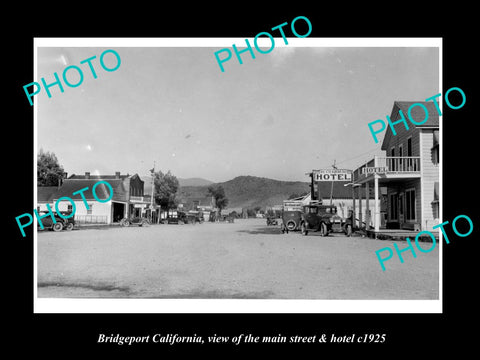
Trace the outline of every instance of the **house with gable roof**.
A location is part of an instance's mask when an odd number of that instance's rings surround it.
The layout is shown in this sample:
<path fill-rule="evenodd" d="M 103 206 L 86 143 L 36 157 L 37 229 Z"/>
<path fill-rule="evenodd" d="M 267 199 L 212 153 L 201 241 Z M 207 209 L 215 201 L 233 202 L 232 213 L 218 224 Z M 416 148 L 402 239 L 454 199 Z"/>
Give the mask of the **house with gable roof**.
<path fill-rule="evenodd" d="M 121 175 L 119 171 L 112 175 L 91 175 L 88 171 L 83 175 L 72 175 L 63 181 L 62 185 L 51 198 L 52 209 L 57 200 L 63 197 L 69 197 L 74 201 L 75 207 L 75 220 L 80 223 L 98 223 L 109 224 L 120 221 L 123 217 L 130 217 L 141 216 L 143 210 L 149 203 L 143 198 L 144 183 L 137 174 L 133 175 Z M 104 181 L 108 183 L 113 190 L 113 195 L 111 199 L 105 202 L 97 201 L 92 191 L 93 187 L 98 181 Z M 107 200 L 110 196 L 110 189 L 102 183 L 95 188 L 95 193 L 100 200 Z M 58 204 L 59 211 L 72 212 L 73 206 L 70 201 L 64 200 Z M 85 188 L 89 188 L 81 193 L 73 195 L 73 193 Z M 87 203 L 88 207 L 84 204 Z"/>
<path fill-rule="evenodd" d="M 401 119 L 403 113 L 407 126 L 402 122 L 394 125 L 396 136 L 388 126 L 381 147 L 386 156 L 378 156 L 357 168 L 353 174 L 354 185 L 369 198 L 370 188 L 374 188 L 374 203 L 373 225 L 375 233 L 380 231 L 382 222 L 380 218 L 379 190 L 381 186 L 387 188 L 387 202 L 384 223 L 384 228 L 413 230 L 418 231 L 423 230 L 432 231 L 432 227 L 439 222 L 440 217 L 439 198 L 440 158 L 439 145 L 439 115 L 433 102 L 415 101 L 395 101 L 390 116 L 392 124 Z M 428 111 L 428 119 L 422 124 L 426 117 L 424 109 L 420 106 L 410 107 L 418 103 L 422 104 Z M 363 168 L 371 168 L 384 169 L 379 172 L 364 171 Z M 410 117 L 420 126 L 409 121 L 407 114 L 411 107 Z"/>

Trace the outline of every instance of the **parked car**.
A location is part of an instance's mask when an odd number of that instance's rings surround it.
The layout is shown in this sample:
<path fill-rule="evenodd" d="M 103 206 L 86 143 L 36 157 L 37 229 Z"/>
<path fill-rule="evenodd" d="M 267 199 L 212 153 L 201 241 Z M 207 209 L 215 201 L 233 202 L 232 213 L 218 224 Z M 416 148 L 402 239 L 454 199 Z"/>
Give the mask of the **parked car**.
<path fill-rule="evenodd" d="M 303 206 L 303 212 L 301 216 L 300 227 L 302 235 L 307 235 L 309 231 L 316 231 L 320 232 L 321 236 L 326 236 L 333 231 L 334 232 L 344 232 L 347 236 L 351 236 L 353 230 L 352 225 L 352 214 L 347 218 L 343 218 L 338 215 L 336 206 L 330 205 L 311 204 Z"/>
<path fill-rule="evenodd" d="M 198 212 L 190 212 L 186 214 L 185 219 L 185 223 L 195 224 L 196 223 L 201 223 L 204 221 L 203 216 L 204 215 Z"/>
<path fill-rule="evenodd" d="M 336 213 L 336 206 L 328 205 L 324 205 L 312 204 L 303 206 L 303 212 L 301 218 L 300 224 L 300 228 L 302 235 L 307 235 L 309 231 L 319 231 L 322 236 L 327 236 L 331 230 L 332 224 L 330 220 L 332 216 Z"/>
<path fill-rule="evenodd" d="M 188 222 L 186 213 L 182 211 L 176 211 L 168 214 L 168 218 L 166 220 L 167 224 L 180 224 L 180 223 L 184 224 Z"/>
<path fill-rule="evenodd" d="M 332 227 L 332 232 L 342 232 L 346 234 L 344 235 L 351 236 L 353 233 L 353 223 L 354 225 L 353 211 L 351 210 L 350 209 L 347 218 L 343 218 L 337 214 L 335 214 L 331 217 Z"/>
<path fill-rule="evenodd" d="M 65 230 L 69 231 L 74 229 L 75 226 L 76 228 L 76 223 L 73 216 L 70 217 L 66 219 L 64 219 L 62 218 L 64 229 Z M 72 214 L 71 212 L 59 212 L 64 216 L 68 216 Z"/>
<path fill-rule="evenodd" d="M 37 229 L 39 230 L 45 230 L 62 231 L 65 227 L 65 222 L 69 219 L 64 219 L 59 216 L 55 213 L 53 213 L 56 222 L 54 224 L 52 217 L 50 216 L 46 216 L 42 218 L 40 220 L 43 226 L 43 229 L 40 226 L 39 222 L 37 220 Z M 38 213 L 40 217 L 47 214 L 49 212 L 47 211 L 40 211 Z"/>
<path fill-rule="evenodd" d="M 277 219 L 273 216 L 267 216 L 266 221 L 267 226 L 274 225 L 278 225 L 278 223 Z"/>
<path fill-rule="evenodd" d="M 301 219 L 302 211 L 298 210 L 286 210 L 282 211 L 282 222 L 281 227 L 282 233 L 286 233 L 285 232 L 298 230 L 300 225 Z"/>
<path fill-rule="evenodd" d="M 130 218 L 123 218 L 120 222 L 121 226 L 126 226 L 124 227 L 133 226 L 140 226 L 149 225 L 151 224 L 149 220 L 147 218 L 141 217 L 132 217 Z"/>

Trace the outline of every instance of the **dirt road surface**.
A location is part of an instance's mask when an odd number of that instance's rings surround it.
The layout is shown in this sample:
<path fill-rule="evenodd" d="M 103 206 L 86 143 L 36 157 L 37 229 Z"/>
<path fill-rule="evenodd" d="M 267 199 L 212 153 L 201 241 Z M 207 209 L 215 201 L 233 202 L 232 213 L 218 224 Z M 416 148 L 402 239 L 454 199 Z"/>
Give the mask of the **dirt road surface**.
<path fill-rule="evenodd" d="M 415 259 L 410 252 L 403 253 L 405 263 L 401 263 L 396 255 L 385 263 L 386 271 L 382 270 L 374 252 L 380 248 L 393 246 L 393 241 L 339 235 L 322 237 L 314 233 L 304 236 L 296 232 L 283 235 L 277 226 L 267 226 L 264 219 L 246 219 L 228 223 L 206 223 L 194 225 L 154 225 L 147 227 L 108 227 L 104 229 L 83 229 L 66 232 L 39 232 L 38 237 L 38 298 L 124 298 L 293 299 L 439 299 L 439 247 L 428 253 L 418 253 Z M 396 241 L 400 249 L 408 245 L 403 241 Z"/>

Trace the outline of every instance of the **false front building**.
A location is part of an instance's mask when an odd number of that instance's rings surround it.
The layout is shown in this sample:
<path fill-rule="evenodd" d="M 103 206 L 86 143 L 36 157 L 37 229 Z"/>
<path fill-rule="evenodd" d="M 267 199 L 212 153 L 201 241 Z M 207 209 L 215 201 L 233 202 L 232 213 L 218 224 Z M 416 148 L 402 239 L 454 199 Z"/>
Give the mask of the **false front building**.
<path fill-rule="evenodd" d="M 76 209 L 75 214 L 75 221 L 79 223 L 90 223 L 109 224 L 120 221 L 123 217 L 138 217 L 143 215 L 146 209 L 150 206 L 150 201 L 144 198 L 144 183 L 137 174 L 133 175 L 121 175 L 119 171 L 112 175 L 91 175 L 88 171 L 83 175 L 73 175 L 63 180 L 63 183 L 51 198 L 52 209 L 56 201 L 63 197 L 69 197 L 74 201 Z M 113 197 L 108 201 L 104 202 L 100 202 L 96 200 L 92 191 L 92 187 L 99 181 L 103 181 L 108 182 L 113 190 Z M 105 184 L 100 184 L 96 189 L 96 195 L 102 200 L 108 199 L 110 195 L 110 191 Z M 61 201 L 59 204 L 59 211 L 72 212 L 72 204 L 68 201 Z M 88 210 L 80 194 L 72 195 L 75 192 L 88 187 L 88 189 L 83 194 L 88 205 Z"/>
<path fill-rule="evenodd" d="M 391 229 L 426 230 L 431 231 L 433 226 L 439 222 L 439 159 L 439 115 L 433 102 L 415 102 L 395 101 L 390 119 L 394 123 L 401 118 L 399 111 L 406 115 L 411 105 L 416 103 L 420 103 L 428 109 L 428 119 L 423 125 L 415 125 L 407 120 L 409 129 L 402 123 L 395 124 L 396 136 L 388 126 L 381 149 L 386 152 L 385 156 L 378 156 L 356 169 L 353 174 L 354 187 L 360 192 L 364 191 L 368 200 L 370 188 L 374 187 L 374 201 L 373 224 L 376 232 L 383 228 Z M 412 107 L 411 118 L 419 124 L 425 119 L 425 113 L 420 106 Z M 382 220 L 380 210 L 380 187 L 386 187 L 387 210 Z"/>

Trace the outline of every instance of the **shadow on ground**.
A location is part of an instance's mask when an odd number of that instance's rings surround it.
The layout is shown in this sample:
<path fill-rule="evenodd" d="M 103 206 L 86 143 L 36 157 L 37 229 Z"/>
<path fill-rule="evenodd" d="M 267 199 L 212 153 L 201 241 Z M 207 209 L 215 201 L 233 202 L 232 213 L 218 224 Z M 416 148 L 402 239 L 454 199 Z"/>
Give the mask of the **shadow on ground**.
<path fill-rule="evenodd" d="M 228 290 L 213 290 L 193 289 L 184 293 L 168 294 L 159 294 L 157 295 L 137 293 L 131 290 L 127 287 L 122 287 L 107 285 L 95 285 L 67 283 L 38 283 L 39 297 L 54 298 L 138 298 L 161 299 L 267 299 L 275 297 L 272 291 L 229 292 Z"/>
<path fill-rule="evenodd" d="M 270 227 L 264 226 L 266 227 L 260 227 L 252 229 L 244 230 L 237 230 L 237 232 L 242 233 L 251 234 L 255 234 L 274 235 L 282 235 L 282 233 L 279 227 Z"/>

